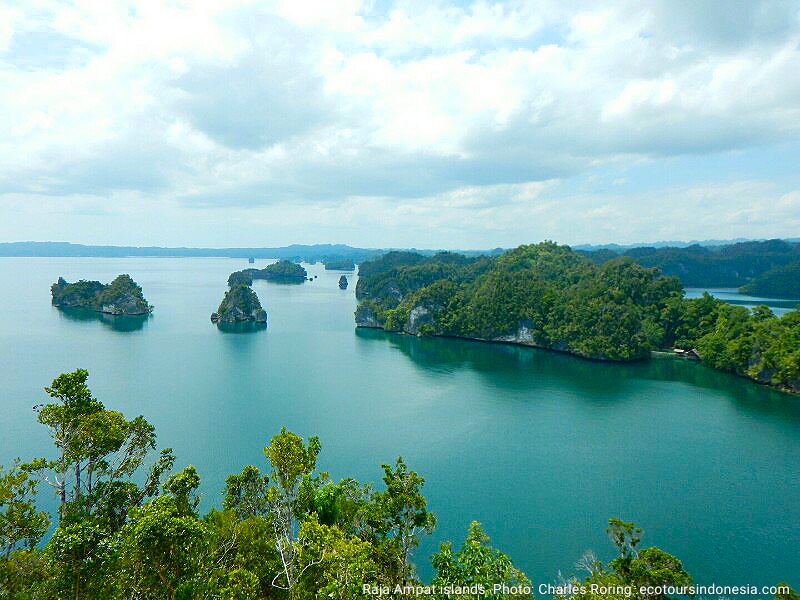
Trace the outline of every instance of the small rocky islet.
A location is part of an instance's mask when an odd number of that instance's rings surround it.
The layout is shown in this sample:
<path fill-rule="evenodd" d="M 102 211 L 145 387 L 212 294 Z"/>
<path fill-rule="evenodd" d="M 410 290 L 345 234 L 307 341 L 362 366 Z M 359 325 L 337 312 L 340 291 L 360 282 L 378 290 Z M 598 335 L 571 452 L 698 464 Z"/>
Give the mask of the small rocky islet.
<path fill-rule="evenodd" d="M 67 282 L 63 277 L 59 277 L 57 281 L 51 286 L 52 306 L 64 309 L 87 309 L 96 312 L 116 316 L 139 316 L 151 314 L 153 308 L 143 296 L 142 288 L 127 274 L 118 275 L 110 284 L 104 284 L 98 281 L 82 280 L 72 283 Z"/>
<path fill-rule="evenodd" d="M 343 290 L 347 289 L 348 285 L 348 281 L 346 276 L 342 275 L 339 280 L 338 284 L 339 288 Z"/>
<path fill-rule="evenodd" d="M 212 323 L 218 324 L 253 323 L 266 325 L 267 321 L 267 313 L 262 307 L 257 295 L 248 285 L 239 283 L 233 285 L 226 293 L 216 312 L 212 313 L 211 318 Z"/>

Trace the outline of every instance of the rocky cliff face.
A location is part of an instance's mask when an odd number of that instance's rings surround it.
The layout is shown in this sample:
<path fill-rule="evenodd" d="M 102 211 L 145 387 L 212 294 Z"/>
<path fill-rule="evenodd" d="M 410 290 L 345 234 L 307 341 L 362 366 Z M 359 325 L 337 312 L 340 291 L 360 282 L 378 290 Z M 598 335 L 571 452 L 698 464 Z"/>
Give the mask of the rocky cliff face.
<path fill-rule="evenodd" d="M 357 327 L 378 328 L 383 328 L 383 326 L 380 322 L 373 308 L 366 302 L 360 304 L 355 312 L 355 319 Z"/>
<path fill-rule="evenodd" d="M 238 284 L 230 288 L 226 293 L 217 311 L 211 314 L 211 321 L 216 324 L 228 324 L 248 322 L 266 324 L 267 320 L 267 313 L 262 307 L 256 294 L 248 285 Z"/>
<path fill-rule="evenodd" d="M 410 312 L 407 322 L 403 328 L 404 332 L 414 335 L 418 335 L 424 332 L 423 328 L 427 325 L 433 330 L 435 324 L 435 320 L 431 308 L 424 306 L 415 306 Z"/>
<path fill-rule="evenodd" d="M 535 346 L 537 345 L 532 334 L 531 323 L 522 321 L 518 325 L 518 326 L 515 332 L 509 335 L 496 337 L 491 341 L 496 341 L 514 343 L 518 344 Z"/>
<path fill-rule="evenodd" d="M 239 307 L 232 307 L 221 314 L 214 312 L 211 316 L 212 323 L 237 323 L 244 322 L 267 323 L 267 313 L 262 309 L 254 309 L 247 313 Z"/>

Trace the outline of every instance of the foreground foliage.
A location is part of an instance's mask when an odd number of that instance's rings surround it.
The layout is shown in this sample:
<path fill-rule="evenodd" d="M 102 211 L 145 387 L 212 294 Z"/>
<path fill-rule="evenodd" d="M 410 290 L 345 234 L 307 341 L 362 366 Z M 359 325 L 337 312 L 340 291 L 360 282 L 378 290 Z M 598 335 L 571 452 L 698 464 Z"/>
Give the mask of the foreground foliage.
<path fill-rule="evenodd" d="M 382 466 L 382 485 L 378 488 L 348 478 L 337 482 L 316 468 L 321 444 L 315 436 L 305 440 L 283 428 L 264 449 L 264 469 L 251 464 L 227 478 L 222 506 L 203 515 L 198 511 L 200 475 L 193 465 L 172 473 L 175 459 L 170 448 L 156 453 L 155 429 L 141 416 L 129 420 L 96 399 L 86 385 L 88 372 L 80 370 L 58 376 L 46 390 L 52 401 L 39 407 L 38 420 L 50 430 L 55 455 L 0 470 L 0 598 L 31 599 L 331 599 L 371 598 L 365 587 L 390 589 L 393 598 L 412 597 L 401 590 L 421 585 L 412 558 L 421 536 L 432 532 L 437 523 L 421 491 L 426 481 L 400 459 Z M 432 598 L 530 598 L 530 581 L 505 554 L 493 548 L 479 523 L 473 522 L 457 552 L 448 541 L 433 556 Z M 683 584 L 692 581 L 678 559 L 655 547 L 638 551 L 641 532 L 632 524 L 612 518 L 608 532 L 620 555 L 606 566 L 591 556 L 580 561 L 590 572 L 589 580 L 605 583 Z M 57 526 L 45 545 L 40 545 L 51 517 L 36 508 L 37 479 L 51 485 L 58 499 Z"/>

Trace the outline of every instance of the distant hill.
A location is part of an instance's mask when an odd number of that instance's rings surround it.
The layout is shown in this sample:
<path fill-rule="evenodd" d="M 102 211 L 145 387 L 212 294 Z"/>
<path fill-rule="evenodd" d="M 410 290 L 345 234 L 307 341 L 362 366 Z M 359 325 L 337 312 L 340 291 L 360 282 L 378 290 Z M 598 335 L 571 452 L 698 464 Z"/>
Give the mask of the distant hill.
<path fill-rule="evenodd" d="M 76 244 L 65 242 L 15 242 L 11 243 L 0 243 L 0 256 L 85 257 L 198 257 L 271 258 L 311 262 L 329 259 L 349 259 L 360 262 L 383 253 L 380 249 L 357 248 L 341 244 L 293 245 L 282 247 L 242 248 L 209 248 L 113 246 L 99 246 Z"/>
<path fill-rule="evenodd" d="M 218 257 L 245 258 L 270 258 L 309 262 L 344 260 L 359 263 L 394 249 L 360 248 L 342 244 L 320 244 L 306 245 L 296 244 L 280 247 L 265 247 L 199 248 L 181 247 L 86 245 L 63 242 L 39 242 L 27 241 L 21 242 L 0 243 L 0 256 L 33 257 Z M 457 252 L 470 256 L 501 254 L 505 250 L 500 248 L 489 250 L 458 250 Z M 410 249 L 424 255 L 434 255 L 442 250 L 424 250 Z"/>
<path fill-rule="evenodd" d="M 686 247 L 638 247 L 615 250 L 608 248 L 578 251 L 598 265 L 623 255 L 646 267 L 657 267 L 663 274 L 677 276 L 686 287 L 719 287 L 738 288 L 747 285 L 769 271 L 800 261 L 800 244 L 789 241 L 774 239 L 775 240 L 742 242 L 721 246 L 702 246 L 697 244 Z M 781 288 L 777 279 L 772 283 L 771 288 Z M 785 296 L 792 295 L 788 288 L 780 294 Z"/>
<path fill-rule="evenodd" d="M 738 288 L 749 284 L 767 272 L 800 261 L 800 238 L 738 241 L 728 240 L 707 240 L 700 242 L 663 242 L 647 245 L 576 245 L 571 248 L 599 264 L 620 256 L 628 256 L 644 267 L 658 267 L 664 274 L 678 276 L 685 287 L 723 287 Z M 392 251 L 411 252 L 424 256 L 434 256 L 443 250 L 407 248 L 361 248 L 340 244 L 291 245 L 282 247 L 238 248 L 143 247 L 129 246 L 96 246 L 57 242 L 16 242 L 0 244 L 0 256 L 36 257 L 202 257 L 267 258 L 301 262 L 313 262 L 350 261 L 359 264 Z M 777 294 L 793 298 L 793 287 L 785 283 L 790 280 L 783 271 L 779 271 L 767 282 L 759 284 Z M 461 254 L 468 257 L 495 256 L 505 253 L 508 249 L 497 248 L 489 250 L 451 250 L 445 252 Z"/>
<path fill-rule="evenodd" d="M 600 250 L 611 250 L 616 252 L 620 252 L 631 249 L 644 247 L 653 248 L 686 248 L 692 246 L 701 246 L 705 247 L 716 246 L 726 246 L 740 243 L 753 242 L 760 242 L 767 241 L 766 239 L 734 238 L 736 239 L 719 240 L 715 239 L 703 240 L 681 241 L 662 241 L 650 243 L 649 242 L 630 244 L 618 244 L 614 243 L 593 245 L 589 244 L 571 245 L 572 249 L 577 250 L 595 251 Z M 783 240 L 792 243 L 800 242 L 800 238 L 787 238 Z"/>

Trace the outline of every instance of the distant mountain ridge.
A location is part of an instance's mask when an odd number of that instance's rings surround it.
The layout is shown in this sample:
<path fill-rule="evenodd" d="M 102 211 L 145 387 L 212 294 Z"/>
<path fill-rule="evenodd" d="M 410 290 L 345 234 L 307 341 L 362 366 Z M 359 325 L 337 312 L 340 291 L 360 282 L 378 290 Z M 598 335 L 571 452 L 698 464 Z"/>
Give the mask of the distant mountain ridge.
<path fill-rule="evenodd" d="M 724 246 L 749 242 L 763 242 L 772 239 L 779 239 L 791 243 L 796 243 L 800 242 L 800 238 L 735 238 L 722 240 L 717 239 L 684 241 L 662 241 L 649 243 L 649 242 L 629 244 L 618 244 L 614 243 L 604 244 L 586 244 L 572 245 L 571 247 L 576 250 L 585 250 L 589 251 L 602 250 L 610 250 L 619 252 L 636 248 L 648 247 L 649 248 L 687 248 L 691 246 Z"/>
<path fill-rule="evenodd" d="M 308 245 L 294 244 L 282 247 L 272 247 L 250 248 L 242 247 L 220 248 L 202 248 L 180 247 L 87 245 L 64 242 L 27 242 L 0 243 L 0 256 L 57 257 L 219 257 L 242 258 L 272 258 L 315 262 L 327 258 L 346 258 L 360 262 L 371 256 L 381 255 L 384 251 L 380 249 L 357 248 L 342 244 L 320 244 Z"/>
<path fill-rule="evenodd" d="M 426 249 L 393 247 L 381 248 L 363 248 L 342 244 L 294 244 L 278 247 L 230 247 L 224 248 L 140 246 L 87 245 L 68 242 L 38 241 L 0 242 L 0 256 L 35 257 L 92 257 L 198 257 L 269 258 L 318 261 L 327 258 L 352 259 L 357 262 L 393 250 L 410 251 L 429 256 L 444 251 L 471 256 L 501 254 L 511 248 L 475 249 Z M 686 248 L 694 245 L 705 246 L 723 246 L 746 242 L 767 241 L 763 239 L 738 238 L 729 240 L 675 241 L 663 241 L 650 243 L 622 244 L 585 244 L 571 245 L 572 249 L 585 251 L 608 250 L 619 252 L 636 248 Z M 800 238 L 782 238 L 785 242 L 798 243 Z"/>
<path fill-rule="evenodd" d="M 248 247 L 209 248 L 144 246 L 83 245 L 66 242 L 44 242 L 27 241 L 0 243 L 0 257 L 181 257 L 272 258 L 299 261 L 313 262 L 336 259 L 341 260 L 351 260 L 357 263 L 395 249 L 396 248 L 362 248 L 341 244 L 296 244 L 280 247 Z M 496 248 L 491 250 L 458 250 L 454 251 L 468 256 L 501 254 L 506 249 Z M 426 255 L 432 255 L 442 250 L 410 248 L 409 250 Z"/>

